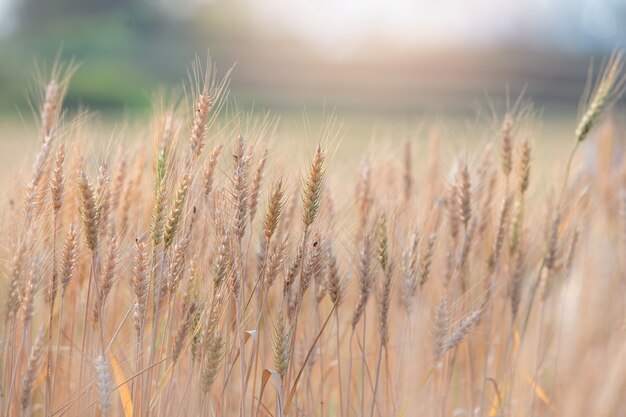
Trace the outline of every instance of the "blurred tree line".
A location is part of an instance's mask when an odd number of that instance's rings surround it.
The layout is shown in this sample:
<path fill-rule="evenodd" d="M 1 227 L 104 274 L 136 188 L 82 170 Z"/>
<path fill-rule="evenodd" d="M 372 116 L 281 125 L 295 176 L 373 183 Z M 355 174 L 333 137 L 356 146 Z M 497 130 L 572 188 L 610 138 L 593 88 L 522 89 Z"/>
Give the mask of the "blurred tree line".
<path fill-rule="evenodd" d="M 85 106 L 103 111 L 142 111 L 149 108 L 156 87 L 166 85 L 180 85 L 195 54 L 206 52 L 211 44 L 212 35 L 197 20 L 185 21 L 173 15 L 170 10 L 155 2 L 135 0 L 16 0 L 17 29 L 0 40 L 0 87 L 4 93 L 0 97 L 0 112 L 5 113 L 28 107 L 27 94 L 35 73 L 35 63 L 44 70 L 50 68 L 59 52 L 63 60 L 73 59 L 81 65 L 72 81 L 67 99 L 67 105 L 73 107 Z"/>
<path fill-rule="evenodd" d="M 47 23 L 51 20 L 56 20 L 71 16 L 76 16 L 91 15 L 97 13 L 106 13 L 121 9 L 132 10 L 133 7 L 137 7 L 135 0 L 51 0 L 47 1 L 35 0 L 22 0 L 18 5 L 18 14 L 22 28 L 26 29 L 35 27 Z"/>
<path fill-rule="evenodd" d="M 350 112 L 367 111 L 409 115 L 417 111 L 468 111 L 466 103 L 488 92 L 491 97 L 504 97 L 510 86 L 513 92 L 524 90 L 538 103 L 576 103 L 590 62 L 588 56 L 552 48 L 540 49 L 525 46 L 428 48 L 395 46 L 373 36 L 359 52 L 345 59 L 338 59 L 275 25 L 268 25 L 258 18 L 247 0 L 10 0 L 15 4 L 15 30 L 0 38 L 0 117 L 29 112 L 27 93 L 35 73 L 35 61 L 43 70 L 50 68 L 59 51 L 64 62 L 72 58 L 81 65 L 71 82 L 66 105 L 75 108 L 83 106 L 101 112 L 148 112 L 159 87 L 180 89 L 195 55 L 204 57 L 208 51 L 222 74 L 236 62 L 237 67 L 232 76 L 231 91 L 239 107 L 299 112 L 302 106 L 323 110 L 326 101 L 339 111 Z M 606 56 L 606 51 L 598 50 L 599 57 Z"/>

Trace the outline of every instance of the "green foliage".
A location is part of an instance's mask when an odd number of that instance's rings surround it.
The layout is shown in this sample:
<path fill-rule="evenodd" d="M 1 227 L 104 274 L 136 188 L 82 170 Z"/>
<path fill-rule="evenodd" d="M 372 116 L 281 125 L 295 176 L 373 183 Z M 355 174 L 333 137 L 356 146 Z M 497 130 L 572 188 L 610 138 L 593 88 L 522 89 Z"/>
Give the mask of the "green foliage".
<path fill-rule="evenodd" d="M 0 70 L 0 82 L 3 92 L 0 102 L 0 112 L 14 111 L 16 107 L 26 109 L 28 104 L 23 86 L 32 84 L 34 74 L 30 69 L 36 56 L 40 67 L 47 68 L 60 55 L 63 60 L 74 59 L 81 65 L 68 92 L 66 104 L 71 108 L 85 106 L 91 109 L 118 111 L 129 109 L 141 110 L 148 108 L 153 98 L 151 92 L 161 85 L 179 85 L 180 77 L 197 50 L 202 50 L 197 41 L 190 40 L 185 32 L 178 28 L 180 22 L 161 14 L 157 8 L 139 5 L 131 7 L 127 6 L 108 8 L 101 13 L 69 14 L 52 13 L 48 20 L 34 24 L 35 18 L 27 18 L 12 36 L 0 41 L 0 61 L 4 62 Z M 73 2 L 66 0 L 64 4 Z"/>

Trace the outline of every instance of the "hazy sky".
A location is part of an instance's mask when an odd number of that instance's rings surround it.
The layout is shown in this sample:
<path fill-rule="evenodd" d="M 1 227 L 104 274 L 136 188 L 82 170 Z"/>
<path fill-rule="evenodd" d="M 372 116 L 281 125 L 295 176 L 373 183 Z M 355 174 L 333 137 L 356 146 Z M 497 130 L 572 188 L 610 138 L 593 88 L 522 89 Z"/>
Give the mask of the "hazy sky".
<path fill-rule="evenodd" d="M 14 28 L 15 24 L 12 8 L 13 4 L 15 0 L 0 0 L 0 36 L 10 32 Z"/>
<path fill-rule="evenodd" d="M 524 45 L 573 49 L 605 47 L 609 49 L 626 44 L 626 0 L 186 0 L 188 3 L 231 2 L 253 18 L 264 31 L 284 31 L 308 41 L 313 45 L 339 57 L 365 46 L 372 40 L 403 44 L 427 46 L 485 46 L 516 43 Z M 11 5 L 15 6 L 20 0 L 0 0 L 0 34 L 8 32 L 16 24 Z M 180 2 L 185 0 L 143 0 L 149 3 L 163 3 L 171 5 L 181 11 Z"/>
<path fill-rule="evenodd" d="M 285 29 L 312 42 L 325 49 L 334 50 L 339 43 L 344 48 L 356 48 L 373 38 L 391 40 L 396 42 L 431 46 L 446 45 L 489 45 L 494 43 L 511 42 L 530 44 L 572 48 L 622 44 L 625 33 L 620 24 L 626 20 L 626 0 L 315 0 L 246 0 L 255 17 L 270 27 Z"/>

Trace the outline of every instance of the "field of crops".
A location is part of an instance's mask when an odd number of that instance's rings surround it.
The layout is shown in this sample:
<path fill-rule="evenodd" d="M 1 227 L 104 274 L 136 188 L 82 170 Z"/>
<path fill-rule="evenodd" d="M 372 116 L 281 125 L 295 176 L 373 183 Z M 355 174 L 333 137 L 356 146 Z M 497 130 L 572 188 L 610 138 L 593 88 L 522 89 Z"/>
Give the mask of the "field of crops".
<path fill-rule="evenodd" d="M 65 112 L 64 97 L 76 67 L 59 63 L 42 76 L 34 104 L 37 124 L 7 122 L 2 144 L 1 177 L 0 296 L 0 414 L 10 416 L 434 416 L 625 416 L 626 352 L 625 335 L 626 165 L 620 98 L 625 83 L 622 54 L 615 53 L 581 93 L 581 111 L 542 123 L 542 113 L 524 96 L 480 113 L 471 121 L 451 119 L 343 123 L 336 115 L 278 117 L 238 109 L 228 95 L 229 77 L 201 59 L 194 62 L 182 100 L 156 100 L 150 120 L 103 120 L 86 112 Z"/>

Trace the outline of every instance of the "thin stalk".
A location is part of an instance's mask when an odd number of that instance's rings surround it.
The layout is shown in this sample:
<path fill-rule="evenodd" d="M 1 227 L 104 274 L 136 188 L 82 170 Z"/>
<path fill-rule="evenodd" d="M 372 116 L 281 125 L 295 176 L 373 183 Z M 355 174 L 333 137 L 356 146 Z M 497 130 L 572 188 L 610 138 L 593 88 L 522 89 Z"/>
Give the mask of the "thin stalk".
<path fill-rule="evenodd" d="M 8 366 L 4 369 L 5 373 L 4 378 L 8 380 L 13 371 L 13 369 L 16 365 L 15 357 L 15 345 L 12 343 L 6 343 L 7 351 L 10 347 L 10 353 L 11 354 L 7 353 L 7 362 Z M 11 321 L 10 327 L 11 329 L 7 338 L 7 340 L 14 340 L 16 336 L 17 319 L 16 319 L 15 314 Z M 4 405 L 0 405 L 0 409 L 1 411 Z M 8 397 L 6 401 L 9 401 Z"/>
<path fill-rule="evenodd" d="M 20 344 L 18 349 L 16 363 L 12 370 L 11 377 L 8 389 L 6 399 L 7 397 L 7 405 L 6 409 L 5 416 L 9 416 L 11 405 L 11 399 L 15 381 L 17 370 L 17 361 L 18 361 L 24 346 L 25 339 L 28 333 L 28 329 L 26 327 L 22 333 Z"/>
<path fill-rule="evenodd" d="M 144 378 L 139 378 L 136 382 L 133 378 L 131 385 L 131 390 L 134 399 L 133 403 L 135 411 L 134 411 L 137 415 L 141 415 L 141 399 L 138 397 L 141 391 L 142 379 Z M 138 376 L 140 375 L 141 365 L 141 358 L 142 348 L 141 344 L 142 334 L 141 330 L 137 336 L 135 352 L 135 371 Z"/>
<path fill-rule="evenodd" d="M 336 331 L 337 360 L 338 374 L 339 391 L 340 405 L 340 413 L 341 417 L 345 416 L 344 415 L 344 409 L 343 390 L 342 385 L 341 362 L 341 356 L 339 326 L 339 322 L 338 309 L 335 309 Z"/>
<path fill-rule="evenodd" d="M 366 359 L 365 351 L 366 331 L 366 322 L 367 312 L 364 308 L 363 315 L 363 322 L 362 345 L 362 362 L 361 379 L 362 383 L 361 388 L 361 416 L 364 417 L 365 415 L 365 381 Z"/>
<path fill-rule="evenodd" d="M 151 366 L 154 362 L 154 358 L 156 347 L 157 324 L 160 313 L 160 307 L 161 299 L 160 295 L 163 276 L 163 266 L 166 260 L 167 252 L 165 252 L 161 261 L 159 276 L 157 280 L 157 285 L 153 287 L 153 307 L 152 332 L 150 346 L 150 352 L 148 365 L 151 367 L 148 376 L 148 383 L 145 388 L 147 391 L 145 395 L 149 403 L 151 397 L 152 375 L 153 369 Z M 153 251 L 152 261 L 153 265 L 151 269 L 151 273 L 153 276 L 149 278 L 149 282 L 153 282 L 153 278 L 156 273 L 157 263 L 157 248 L 155 247 Z M 151 410 L 147 410 L 148 415 Z"/>
<path fill-rule="evenodd" d="M 52 372 L 52 376 L 50 392 L 50 399 L 49 410 L 51 411 L 53 408 L 53 404 L 55 387 L 56 375 L 58 364 L 58 356 L 60 344 L 61 331 L 63 323 L 63 311 L 65 296 L 65 288 L 63 288 L 61 294 L 61 298 L 59 308 L 58 326 L 57 330 L 56 343 L 54 364 L 54 368 Z"/>
<path fill-rule="evenodd" d="M 245 365 L 244 350 L 245 346 L 241 327 L 241 323 L 242 319 L 241 314 L 240 304 L 236 296 L 235 299 L 236 315 L 238 334 L 239 344 L 239 348 L 240 352 L 239 357 L 241 372 L 241 387 L 240 412 L 240 416 L 243 417 L 245 416 Z"/>
<path fill-rule="evenodd" d="M 186 384 L 185 389 L 183 393 L 183 397 L 177 410 L 176 415 L 175 417 L 178 417 L 182 408 L 186 403 L 185 399 L 189 390 L 189 386 L 190 386 L 195 367 L 193 365 L 193 360 L 194 359 L 190 358 L 190 367 L 189 377 Z"/>
<path fill-rule="evenodd" d="M 580 142 L 576 142 L 568 158 L 568 159 L 564 176 L 563 184 L 562 186 L 560 195 L 557 206 L 557 212 L 560 211 L 565 195 L 570 173 L 573 160 L 578 148 L 579 148 Z"/>
<path fill-rule="evenodd" d="M 542 362 L 542 354 L 544 339 L 544 334 L 543 329 L 545 317 L 545 303 L 542 303 L 540 314 L 538 343 L 537 352 L 537 363 L 536 367 L 535 374 L 531 383 L 531 389 L 536 384 L 541 366 Z M 536 395 L 532 395 L 531 410 L 531 417 L 534 417 L 535 413 Z"/>
<path fill-rule="evenodd" d="M 47 353 L 46 369 L 45 388 L 44 413 L 45 416 L 50 416 L 51 400 L 51 365 L 52 357 L 51 346 L 52 342 L 53 320 L 54 308 L 56 293 L 52 293 L 50 301 L 50 312 L 48 332 Z M 53 251 L 52 260 L 53 264 L 52 268 L 53 280 L 54 285 L 57 285 L 57 250 L 56 239 L 58 227 L 58 217 L 55 211 L 53 218 L 53 232 L 52 241 Z"/>
<path fill-rule="evenodd" d="M 261 287 L 260 292 L 257 321 L 255 326 L 256 334 L 256 342 L 253 348 L 255 350 L 254 355 L 255 355 L 253 365 L 254 370 L 252 394 L 251 397 L 251 412 L 253 413 L 255 409 L 255 399 L 254 394 L 256 390 L 257 368 L 258 364 L 259 352 L 261 345 L 260 341 L 261 337 L 261 333 L 259 330 L 260 323 L 264 305 L 265 297 L 265 272 L 267 263 L 269 258 L 270 246 L 270 242 L 271 238 L 266 238 L 265 243 L 265 251 L 263 263 L 257 283 L 260 281 Z M 256 283 L 249 298 L 251 298 L 256 289 L 257 284 Z M 261 400 L 259 397 L 259 403 Z M 246 308 L 244 308 L 245 313 Z"/>
<path fill-rule="evenodd" d="M 371 409 L 370 413 L 370 417 L 373 417 L 374 413 L 374 408 L 375 408 L 377 392 L 379 383 L 379 378 L 381 369 L 382 357 L 382 353 L 385 348 L 384 347 L 383 341 L 381 340 L 378 354 L 377 365 L 377 369 L 373 394 Z"/>
<path fill-rule="evenodd" d="M 350 414 L 351 386 L 352 363 L 353 361 L 353 354 L 352 350 L 353 338 L 355 331 L 353 327 L 350 337 L 349 342 L 348 348 L 349 346 L 349 353 L 348 372 L 347 376 L 348 380 L 347 395 L 347 400 L 346 409 L 348 414 Z"/>
<path fill-rule="evenodd" d="M 299 313 L 303 297 L 298 296 L 298 298 L 294 314 L 295 315 L 294 322 L 290 331 L 290 358 L 293 358 L 295 350 L 297 329 Z M 309 229 L 307 225 L 304 230 L 301 244 L 303 249 L 299 267 L 300 269 L 300 278 L 299 282 L 303 281 L 302 280 L 302 276 L 304 260 L 306 259 L 306 244 L 308 240 L 309 233 Z M 289 370 L 288 375 L 292 375 L 292 367 L 293 366 L 289 366 Z M 290 360 L 290 365 L 293 361 Z"/>
<path fill-rule="evenodd" d="M 87 339 L 86 337 L 88 318 L 90 301 L 91 293 L 92 281 L 94 281 L 95 270 L 97 263 L 97 253 L 94 249 L 92 252 L 92 256 L 87 292 L 87 296 L 85 305 L 81 347 L 81 354 L 79 370 L 79 379 L 78 390 L 82 384 L 83 368 L 85 355 L 86 343 Z M 78 408 L 81 409 L 81 401 L 78 401 Z"/>

